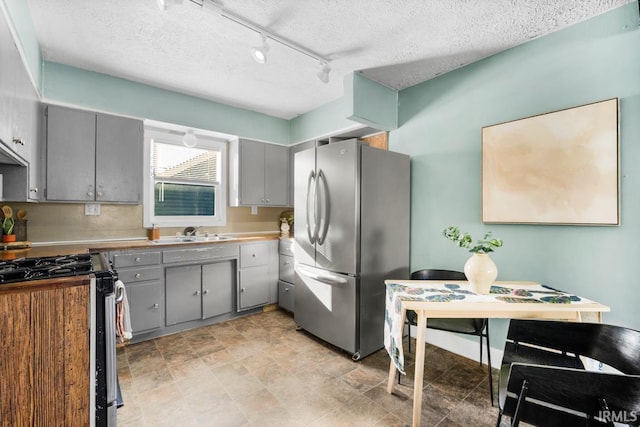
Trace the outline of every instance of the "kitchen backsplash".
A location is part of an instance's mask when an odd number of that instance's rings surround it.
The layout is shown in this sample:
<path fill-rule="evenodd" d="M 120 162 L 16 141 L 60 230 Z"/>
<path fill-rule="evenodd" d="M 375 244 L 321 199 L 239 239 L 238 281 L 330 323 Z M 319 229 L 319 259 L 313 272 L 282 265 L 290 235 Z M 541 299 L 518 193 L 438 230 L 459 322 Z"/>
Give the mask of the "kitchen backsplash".
<path fill-rule="evenodd" d="M 27 221 L 28 239 L 32 242 L 47 242 L 134 238 L 147 238 L 147 231 L 142 225 L 143 210 L 141 205 L 114 205 L 102 204 L 100 216 L 84 216 L 85 204 L 23 203 L 6 203 L 16 211 L 24 208 L 27 212 Z M 280 223 L 279 219 L 280 213 L 287 208 L 268 208 L 258 207 L 258 215 L 251 215 L 250 207 L 239 207 L 227 209 L 227 225 L 223 227 L 202 227 L 200 231 L 208 231 L 212 233 L 233 233 L 279 231 Z M 160 236 L 171 236 L 183 231 L 184 227 L 178 228 L 160 228 Z"/>

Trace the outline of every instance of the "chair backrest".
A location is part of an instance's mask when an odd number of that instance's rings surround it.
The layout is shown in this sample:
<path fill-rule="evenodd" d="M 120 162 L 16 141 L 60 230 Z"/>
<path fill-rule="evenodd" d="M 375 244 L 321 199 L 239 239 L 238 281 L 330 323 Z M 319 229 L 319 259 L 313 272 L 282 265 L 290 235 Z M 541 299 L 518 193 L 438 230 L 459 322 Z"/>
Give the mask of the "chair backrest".
<path fill-rule="evenodd" d="M 582 364 L 577 362 L 577 356 L 584 356 L 599 361 L 616 369 L 626 374 L 640 375 L 640 331 L 613 325 L 593 323 L 583 323 L 556 321 L 526 320 L 513 319 L 510 323 L 505 349 L 503 363 L 522 362 L 581 368 Z M 568 355 L 561 355 L 536 348 L 526 346 L 526 344 L 557 350 Z"/>
<path fill-rule="evenodd" d="M 411 280 L 453 280 L 457 281 L 462 280 L 467 280 L 466 275 L 462 272 L 450 270 L 434 269 L 421 269 L 411 273 Z"/>
<path fill-rule="evenodd" d="M 554 426 L 595 425 L 614 425 L 610 422 L 622 422 L 634 425 L 640 424 L 640 376 L 635 375 L 613 374 L 575 369 L 515 363 L 511 367 L 507 389 L 509 393 L 505 405 L 505 413 L 512 414 L 513 425 L 517 426 L 520 421 L 536 425 Z"/>

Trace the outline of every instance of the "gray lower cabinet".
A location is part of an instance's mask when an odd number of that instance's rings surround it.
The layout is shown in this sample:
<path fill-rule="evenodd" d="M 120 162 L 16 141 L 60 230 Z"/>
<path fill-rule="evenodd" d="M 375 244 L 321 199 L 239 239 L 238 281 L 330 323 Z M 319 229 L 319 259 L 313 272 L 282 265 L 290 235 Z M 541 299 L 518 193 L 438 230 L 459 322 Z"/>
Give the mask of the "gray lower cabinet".
<path fill-rule="evenodd" d="M 204 319 L 231 312 L 233 308 L 232 291 L 235 285 L 235 260 L 226 260 L 211 263 L 169 267 L 165 268 L 166 306 L 166 324 L 171 325 L 200 319 Z"/>
<path fill-rule="evenodd" d="M 203 318 L 213 317 L 233 311 L 233 290 L 236 286 L 236 261 L 227 261 L 202 265 L 202 279 L 203 297 L 202 304 Z"/>
<path fill-rule="evenodd" d="M 111 260 L 120 280 L 124 283 L 127 294 L 132 330 L 134 337 L 139 333 L 144 333 L 159 329 L 164 326 L 164 311 L 162 285 L 162 266 L 160 262 L 161 256 L 160 251 L 125 251 L 111 254 Z"/>
<path fill-rule="evenodd" d="M 165 269 L 166 305 L 166 324 L 171 325 L 201 318 L 201 265 L 189 265 L 191 266 L 170 267 Z"/>
<path fill-rule="evenodd" d="M 279 240 L 279 270 L 278 293 L 278 303 L 281 308 L 293 312 L 294 310 L 294 295 L 295 291 L 294 276 L 294 262 L 292 245 L 293 247 L 293 239 L 281 237 Z"/>
<path fill-rule="evenodd" d="M 291 283 L 285 282 L 281 280 L 278 283 L 278 303 L 280 307 L 291 312 L 294 312 L 294 305 L 295 285 Z"/>
<path fill-rule="evenodd" d="M 237 311 L 249 309 L 258 306 L 273 303 L 277 303 L 278 299 L 277 276 L 278 272 L 277 241 L 263 241 L 265 242 L 245 243 L 240 246 L 240 263 L 237 305 Z"/>

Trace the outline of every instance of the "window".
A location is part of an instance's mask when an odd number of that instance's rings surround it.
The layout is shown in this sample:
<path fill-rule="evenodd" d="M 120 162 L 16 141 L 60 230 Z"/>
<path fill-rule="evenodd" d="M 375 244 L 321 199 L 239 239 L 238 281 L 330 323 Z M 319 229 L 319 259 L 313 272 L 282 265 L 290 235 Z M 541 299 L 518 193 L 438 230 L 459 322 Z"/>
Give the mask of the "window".
<path fill-rule="evenodd" d="M 183 145 L 184 130 L 161 128 L 145 123 L 145 168 L 144 197 L 144 227 L 150 227 L 154 225 L 162 227 L 203 226 L 226 226 L 226 183 L 227 141 L 217 133 L 202 131 L 196 131 L 197 144 L 194 148 Z"/>

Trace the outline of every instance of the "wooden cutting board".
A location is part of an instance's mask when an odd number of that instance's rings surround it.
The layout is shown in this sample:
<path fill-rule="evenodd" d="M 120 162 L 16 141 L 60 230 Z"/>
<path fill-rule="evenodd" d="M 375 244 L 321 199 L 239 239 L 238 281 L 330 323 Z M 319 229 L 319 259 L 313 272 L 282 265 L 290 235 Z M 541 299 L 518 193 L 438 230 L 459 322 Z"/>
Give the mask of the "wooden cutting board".
<path fill-rule="evenodd" d="M 3 250 L 9 250 L 22 249 L 29 248 L 32 246 L 30 241 L 17 241 L 15 242 L 0 242 L 0 249 Z"/>

